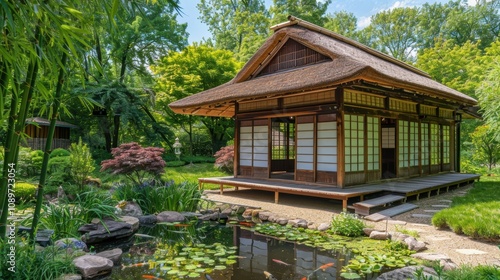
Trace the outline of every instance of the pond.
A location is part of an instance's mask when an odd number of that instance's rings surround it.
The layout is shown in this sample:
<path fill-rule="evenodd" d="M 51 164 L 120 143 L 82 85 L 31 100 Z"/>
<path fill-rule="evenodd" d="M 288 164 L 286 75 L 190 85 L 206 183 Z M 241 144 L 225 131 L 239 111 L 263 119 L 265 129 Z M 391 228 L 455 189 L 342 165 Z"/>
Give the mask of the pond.
<path fill-rule="evenodd" d="M 297 279 L 301 280 L 344 279 L 340 275 L 342 266 L 347 265 L 353 254 L 344 247 L 327 250 L 272 237 L 254 231 L 253 224 L 242 222 L 235 224 L 221 224 L 204 222 L 195 226 L 190 224 L 160 225 L 150 228 L 142 227 L 139 234 L 134 237 L 132 246 L 123 254 L 121 267 L 115 267 L 107 280 L 142 279 L 190 279 L 197 280 L 202 279 L 227 280 L 231 279 L 246 280 L 266 279 L 289 280 Z M 378 274 L 370 273 L 365 279 L 375 279 Z"/>

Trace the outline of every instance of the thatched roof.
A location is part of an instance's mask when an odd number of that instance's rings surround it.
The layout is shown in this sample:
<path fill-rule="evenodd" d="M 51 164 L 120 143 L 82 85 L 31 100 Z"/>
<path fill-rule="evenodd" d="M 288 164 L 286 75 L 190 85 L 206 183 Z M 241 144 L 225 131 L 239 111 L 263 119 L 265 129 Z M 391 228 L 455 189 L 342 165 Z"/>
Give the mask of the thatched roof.
<path fill-rule="evenodd" d="M 214 88 L 204 91 L 174 102 L 169 105 L 172 110 L 177 113 L 210 116 L 221 116 L 230 117 L 234 116 L 234 104 L 238 102 L 288 94 L 329 87 L 335 87 L 353 81 L 364 81 L 385 87 L 401 89 L 415 94 L 428 96 L 465 107 L 477 105 L 476 100 L 464 94 L 432 80 L 428 74 L 414 67 L 338 34 L 305 21 L 290 16 L 290 21 L 271 27 L 276 33 L 269 37 L 253 57 L 249 60 L 238 74 L 229 82 Z M 329 61 L 264 76 L 257 76 L 262 69 L 266 66 L 279 49 L 288 39 L 292 39 L 313 50 L 331 59 Z"/>

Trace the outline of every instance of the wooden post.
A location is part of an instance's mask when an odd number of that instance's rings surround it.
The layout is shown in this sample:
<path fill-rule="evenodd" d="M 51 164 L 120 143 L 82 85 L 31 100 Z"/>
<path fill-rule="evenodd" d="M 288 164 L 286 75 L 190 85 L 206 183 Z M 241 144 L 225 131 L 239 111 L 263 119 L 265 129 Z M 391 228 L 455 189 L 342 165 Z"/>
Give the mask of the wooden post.
<path fill-rule="evenodd" d="M 275 203 L 278 204 L 279 202 L 279 192 L 276 191 L 275 194 Z"/>

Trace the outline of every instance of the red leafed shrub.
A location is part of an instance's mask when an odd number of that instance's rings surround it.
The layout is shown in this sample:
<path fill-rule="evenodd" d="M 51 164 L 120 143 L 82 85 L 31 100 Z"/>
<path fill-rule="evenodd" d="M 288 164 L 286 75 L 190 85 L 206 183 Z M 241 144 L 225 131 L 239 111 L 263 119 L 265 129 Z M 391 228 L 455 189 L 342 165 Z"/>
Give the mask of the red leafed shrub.
<path fill-rule="evenodd" d="M 134 183 L 138 185 L 142 185 L 147 174 L 158 175 L 163 174 L 166 163 L 161 156 L 164 151 L 164 148 L 150 147 L 143 148 L 138 143 L 132 142 L 123 144 L 116 148 L 113 148 L 111 152 L 113 158 L 101 162 L 101 171 L 107 170 L 111 170 L 113 174 L 123 174 Z"/>
<path fill-rule="evenodd" d="M 231 145 L 230 146 L 226 146 L 221 148 L 220 150 L 215 153 L 214 157 L 216 158 L 215 165 L 218 168 L 226 172 L 231 173 L 233 172 L 234 152 L 234 147 L 235 146 Z"/>

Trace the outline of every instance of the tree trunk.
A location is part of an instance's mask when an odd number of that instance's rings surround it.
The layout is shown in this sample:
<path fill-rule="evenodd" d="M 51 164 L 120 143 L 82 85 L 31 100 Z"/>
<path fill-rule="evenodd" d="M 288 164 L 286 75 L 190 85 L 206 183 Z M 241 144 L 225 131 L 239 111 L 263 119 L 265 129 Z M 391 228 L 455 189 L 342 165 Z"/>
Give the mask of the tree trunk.
<path fill-rule="evenodd" d="M 43 191 L 46 179 L 49 158 L 51 151 L 52 147 L 52 143 L 55 130 L 59 107 L 61 102 L 62 88 L 64 81 L 65 67 L 68 53 L 64 52 L 61 58 L 61 62 L 58 77 L 56 89 L 54 99 L 52 105 L 52 114 L 50 118 L 50 124 L 45 147 L 44 152 L 41 171 L 40 178 L 37 190 L 36 205 L 33 217 L 31 235 L 31 239 L 34 240 L 35 235 L 38 225 L 41 209 L 43 198 Z"/>
<path fill-rule="evenodd" d="M 114 121 L 114 127 L 113 138 L 112 147 L 114 148 L 118 147 L 119 138 L 120 120 L 120 115 L 114 115 L 113 119 Z"/>

